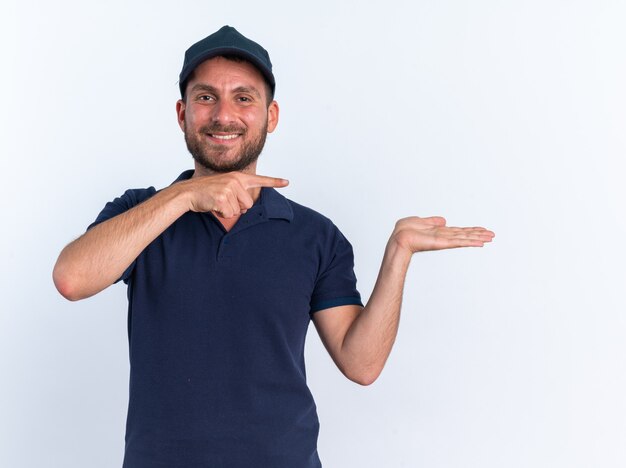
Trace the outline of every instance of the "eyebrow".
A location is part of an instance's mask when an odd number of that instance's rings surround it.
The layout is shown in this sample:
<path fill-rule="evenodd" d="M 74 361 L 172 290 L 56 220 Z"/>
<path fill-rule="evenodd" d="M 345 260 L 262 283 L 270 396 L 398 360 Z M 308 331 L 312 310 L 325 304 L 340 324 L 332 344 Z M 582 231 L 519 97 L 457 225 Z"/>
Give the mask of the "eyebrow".
<path fill-rule="evenodd" d="M 190 91 L 191 92 L 203 91 L 212 93 L 216 93 L 217 89 L 212 86 L 205 84 L 198 83 L 194 85 Z"/>
<path fill-rule="evenodd" d="M 210 85 L 201 83 L 197 83 L 192 87 L 191 92 L 192 93 L 199 91 L 203 91 L 215 94 L 219 94 L 217 89 Z M 261 98 L 260 92 L 254 87 L 243 86 L 239 86 L 231 90 L 235 93 L 244 93 L 253 94 L 260 98 Z"/>
<path fill-rule="evenodd" d="M 261 98 L 261 95 L 259 91 L 254 87 L 238 86 L 240 87 L 236 87 L 233 91 L 236 93 L 242 93 L 253 94 L 257 96 L 259 98 Z"/>

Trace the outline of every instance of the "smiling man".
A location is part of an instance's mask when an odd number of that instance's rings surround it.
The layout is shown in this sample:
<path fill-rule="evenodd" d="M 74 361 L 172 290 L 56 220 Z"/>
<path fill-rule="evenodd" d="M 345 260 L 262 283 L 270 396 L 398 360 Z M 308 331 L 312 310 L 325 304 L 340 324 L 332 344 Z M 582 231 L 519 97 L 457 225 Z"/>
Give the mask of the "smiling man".
<path fill-rule="evenodd" d="M 267 51 L 231 27 L 226 26 L 187 49 L 180 79 L 181 98 L 176 105 L 178 120 L 194 162 L 194 169 L 183 172 L 168 188 L 131 189 L 107 204 L 85 233 L 62 250 L 52 275 L 59 292 L 71 301 L 86 298 L 121 280 L 128 284 L 128 323 L 130 362 L 130 385 L 124 468 L 185 468 L 214 467 L 309 468 L 322 466 L 317 452 L 318 420 L 314 401 L 307 385 L 304 360 L 304 342 L 311 319 L 335 364 L 348 379 L 363 385 L 372 384 L 382 371 L 396 336 L 405 277 L 413 252 L 483 245 L 495 235 L 482 227 L 448 228 L 443 217 L 405 218 L 397 222 L 388 241 L 376 285 L 364 308 L 357 289 L 351 244 L 327 217 L 287 199 L 276 190 L 289 184 L 285 179 L 256 175 L 256 164 L 268 134 L 278 125 L 279 107 L 274 99 L 275 81 Z"/>

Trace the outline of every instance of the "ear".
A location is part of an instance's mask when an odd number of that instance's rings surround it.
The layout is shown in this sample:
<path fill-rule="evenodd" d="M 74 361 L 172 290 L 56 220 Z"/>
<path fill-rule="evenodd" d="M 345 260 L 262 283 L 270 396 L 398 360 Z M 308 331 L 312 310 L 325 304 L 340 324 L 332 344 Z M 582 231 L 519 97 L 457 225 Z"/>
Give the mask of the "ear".
<path fill-rule="evenodd" d="M 273 132 L 276 127 L 278 123 L 279 117 L 279 107 L 276 101 L 272 101 L 268 108 L 268 133 Z"/>
<path fill-rule="evenodd" d="M 185 102 L 181 99 L 176 102 L 176 108 L 177 118 L 179 126 L 184 133 L 185 130 L 185 114 L 186 106 Z"/>

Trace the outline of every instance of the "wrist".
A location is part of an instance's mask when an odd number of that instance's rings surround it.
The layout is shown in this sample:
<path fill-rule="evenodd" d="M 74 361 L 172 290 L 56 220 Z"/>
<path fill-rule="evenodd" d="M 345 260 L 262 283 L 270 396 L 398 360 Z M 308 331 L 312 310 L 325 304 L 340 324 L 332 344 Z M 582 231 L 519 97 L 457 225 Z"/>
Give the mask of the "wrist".
<path fill-rule="evenodd" d="M 193 206 L 191 196 L 191 191 L 186 186 L 186 181 L 180 181 L 162 190 L 161 192 L 167 195 L 167 199 L 175 209 L 181 215 L 189 211 L 191 211 Z"/>
<path fill-rule="evenodd" d="M 413 252 L 405 245 L 402 242 L 398 237 L 396 231 L 390 237 L 385 249 L 384 260 L 385 261 L 407 267 L 412 257 Z"/>

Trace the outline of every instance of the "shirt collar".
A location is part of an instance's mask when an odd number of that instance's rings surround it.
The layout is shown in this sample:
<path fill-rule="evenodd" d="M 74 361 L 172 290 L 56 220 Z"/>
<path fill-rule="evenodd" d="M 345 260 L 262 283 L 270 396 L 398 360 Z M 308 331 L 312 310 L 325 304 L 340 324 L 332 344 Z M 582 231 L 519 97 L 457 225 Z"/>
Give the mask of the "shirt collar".
<path fill-rule="evenodd" d="M 284 219 L 288 221 L 293 221 L 293 211 L 290 203 L 284 196 L 275 189 L 271 187 L 261 187 L 260 203 L 264 208 L 268 217 L 271 218 Z"/>
<path fill-rule="evenodd" d="M 262 187 L 259 199 L 257 203 L 262 206 L 268 218 L 284 219 L 289 221 L 293 221 L 293 210 L 288 200 L 274 188 L 270 187 Z M 189 179 L 193 176 L 195 170 L 191 169 L 183 172 L 172 184 Z"/>

